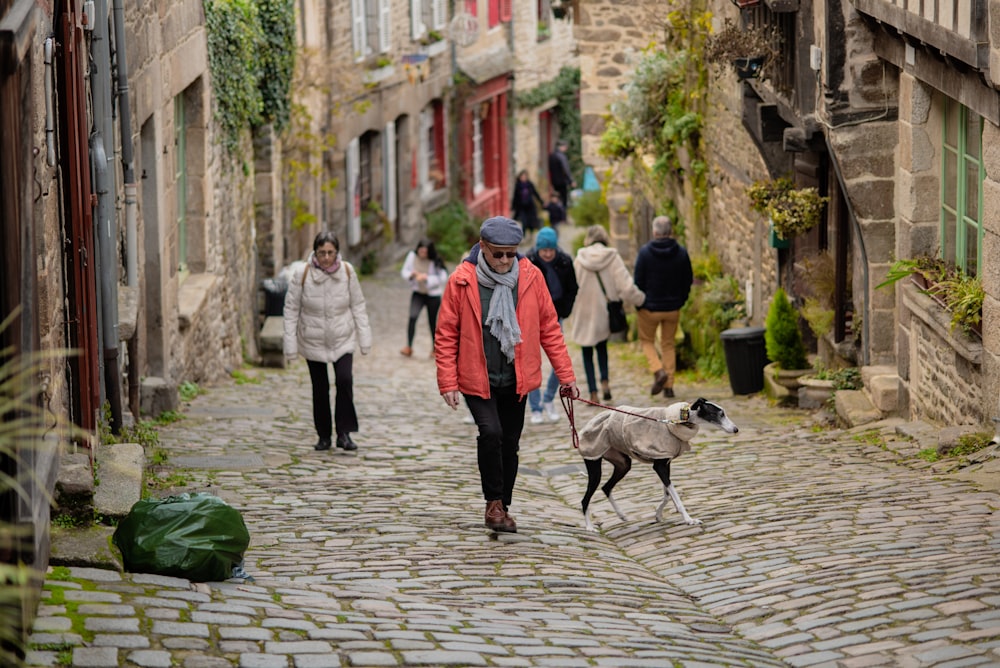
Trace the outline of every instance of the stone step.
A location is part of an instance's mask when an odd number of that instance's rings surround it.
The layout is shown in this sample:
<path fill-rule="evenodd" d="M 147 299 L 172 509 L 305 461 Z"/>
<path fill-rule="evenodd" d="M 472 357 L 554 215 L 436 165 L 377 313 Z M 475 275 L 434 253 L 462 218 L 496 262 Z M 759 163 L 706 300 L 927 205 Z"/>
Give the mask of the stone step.
<path fill-rule="evenodd" d="M 853 427 L 871 423 L 882 419 L 882 412 L 872 404 L 866 392 L 862 390 L 839 390 L 834 394 L 836 412 L 840 420 L 844 422 L 848 427 Z"/>
<path fill-rule="evenodd" d="M 283 316 L 267 316 L 259 334 L 260 341 L 259 346 L 263 366 L 285 368 L 285 358 L 283 348 Z"/>

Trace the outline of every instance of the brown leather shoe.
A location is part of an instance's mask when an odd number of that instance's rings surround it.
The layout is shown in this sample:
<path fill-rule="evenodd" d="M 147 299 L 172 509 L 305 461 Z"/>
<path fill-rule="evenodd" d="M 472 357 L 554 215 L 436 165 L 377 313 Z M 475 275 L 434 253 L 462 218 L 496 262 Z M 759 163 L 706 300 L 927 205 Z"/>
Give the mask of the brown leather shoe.
<path fill-rule="evenodd" d="M 412 349 L 410 346 L 406 346 L 400 350 L 400 354 L 404 356 L 408 357 L 412 356 Z"/>
<path fill-rule="evenodd" d="M 667 382 L 667 375 L 663 369 L 659 369 L 654 374 L 654 381 L 651 387 L 650 392 L 651 395 L 659 394 L 663 389 Z"/>
<path fill-rule="evenodd" d="M 506 514 L 501 500 L 487 501 L 485 516 L 485 526 L 493 531 L 500 532 L 516 532 L 516 525 L 512 519 Z"/>

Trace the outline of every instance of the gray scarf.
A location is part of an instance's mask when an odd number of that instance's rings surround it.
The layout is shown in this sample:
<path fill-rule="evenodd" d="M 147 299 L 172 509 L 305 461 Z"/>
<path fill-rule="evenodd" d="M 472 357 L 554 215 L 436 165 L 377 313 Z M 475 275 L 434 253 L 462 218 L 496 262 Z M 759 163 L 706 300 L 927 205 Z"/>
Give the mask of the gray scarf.
<path fill-rule="evenodd" d="M 480 252 L 476 270 L 478 283 L 484 287 L 494 291 L 485 323 L 490 329 L 490 333 L 499 341 L 502 351 L 509 362 L 513 361 L 515 345 L 521 342 L 521 331 L 516 317 L 513 290 L 517 283 L 519 272 L 518 262 L 514 262 L 510 271 L 503 274 L 496 273 L 488 264 Z"/>

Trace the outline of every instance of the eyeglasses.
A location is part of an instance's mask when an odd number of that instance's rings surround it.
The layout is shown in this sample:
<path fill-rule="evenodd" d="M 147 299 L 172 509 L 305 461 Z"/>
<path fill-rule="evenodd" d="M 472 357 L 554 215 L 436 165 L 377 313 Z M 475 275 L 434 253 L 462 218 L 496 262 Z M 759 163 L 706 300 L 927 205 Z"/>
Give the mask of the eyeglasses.
<path fill-rule="evenodd" d="M 329 256 L 335 256 L 337 253 L 337 251 L 331 251 L 319 250 L 321 251 L 316 251 L 315 254 L 320 257 Z"/>
<path fill-rule="evenodd" d="M 490 250 L 490 253 L 494 259 L 498 259 L 505 258 L 512 259 L 516 257 L 518 251 L 504 251 Z M 488 246 L 490 244 L 485 244 Z"/>

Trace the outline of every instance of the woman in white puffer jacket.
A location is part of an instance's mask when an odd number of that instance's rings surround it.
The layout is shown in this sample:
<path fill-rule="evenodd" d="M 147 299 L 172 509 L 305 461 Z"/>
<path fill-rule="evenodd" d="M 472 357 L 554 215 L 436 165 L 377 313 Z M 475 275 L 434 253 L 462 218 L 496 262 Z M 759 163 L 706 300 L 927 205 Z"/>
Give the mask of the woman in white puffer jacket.
<path fill-rule="evenodd" d="M 371 351 L 372 339 L 365 302 L 356 270 L 339 256 L 339 239 L 331 232 L 322 232 L 314 239 L 313 252 L 306 263 L 293 271 L 284 303 L 284 354 L 289 359 L 299 354 L 307 360 L 312 386 L 314 423 L 319 438 L 315 450 L 330 449 L 333 431 L 336 426 L 337 446 L 349 452 L 358 449 L 349 434 L 358 431 L 358 421 L 353 399 L 353 355 L 357 346 L 365 356 Z M 332 420 L 329 397 L 330 388 L 327 366 L 333 363 L 335 377 L 336 395 Z"/>

